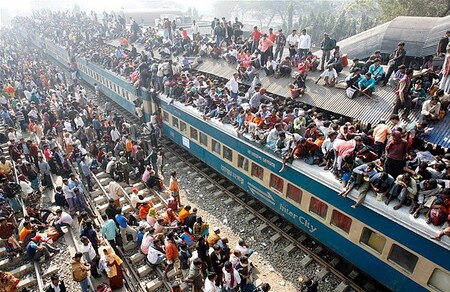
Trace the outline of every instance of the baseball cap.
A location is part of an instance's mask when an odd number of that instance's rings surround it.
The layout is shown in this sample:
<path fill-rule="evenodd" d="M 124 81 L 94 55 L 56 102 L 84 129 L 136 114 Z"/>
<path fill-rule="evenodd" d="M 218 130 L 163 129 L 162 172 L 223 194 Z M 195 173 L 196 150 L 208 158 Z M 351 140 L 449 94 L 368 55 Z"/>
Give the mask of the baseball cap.
<path fill-rule="evenodd" d="M 30 239 L 33 241 L 38 241 L 42 239 L 43 238 L 39 235 L 37 235 L 32 238 Z"/>

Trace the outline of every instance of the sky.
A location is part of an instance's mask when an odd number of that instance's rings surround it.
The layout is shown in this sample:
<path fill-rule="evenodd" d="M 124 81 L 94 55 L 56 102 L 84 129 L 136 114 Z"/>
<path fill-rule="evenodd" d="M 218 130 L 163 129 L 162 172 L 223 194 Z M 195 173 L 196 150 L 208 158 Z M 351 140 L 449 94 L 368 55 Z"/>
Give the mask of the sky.
<path fill-rule="evenodd" d="M 166 1 L 160 0 L 0 0 L 0 21 L 5 20 L 7 15 L 26 14 L 31 13 L 31 7 L 40 7 L 49 5 L 53 7 L 63 7 L 64 10 L 73 8 L 74 4 L 76 3 L 84 10 L 104 11 L 119 10 L 123 7 L 126 9 L 130 8 L 134 5 L 138 7 L 147 7 L 158 2 L 163 3 Z M 216 0 L 171 0 L 182 6 L 180 10 L 184 11 L 188 9 L 188 7 L 196 7 L 198 11 L 204 13 L 213 8 L 213 4 Z M 208 2 L 208 6 L 204 4 Z"/>

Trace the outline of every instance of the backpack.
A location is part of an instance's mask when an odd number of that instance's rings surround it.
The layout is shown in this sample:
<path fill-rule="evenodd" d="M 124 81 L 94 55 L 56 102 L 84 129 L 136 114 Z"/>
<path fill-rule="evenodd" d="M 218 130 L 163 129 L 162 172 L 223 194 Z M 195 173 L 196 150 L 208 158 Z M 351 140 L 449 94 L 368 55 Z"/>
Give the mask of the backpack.
<path fill-rule="evenodd" d="M 337 43 L 337 42 L 334 38 L 330 38 L 330 44 L 331 44 L 333 49 L 336 47 Z"/>

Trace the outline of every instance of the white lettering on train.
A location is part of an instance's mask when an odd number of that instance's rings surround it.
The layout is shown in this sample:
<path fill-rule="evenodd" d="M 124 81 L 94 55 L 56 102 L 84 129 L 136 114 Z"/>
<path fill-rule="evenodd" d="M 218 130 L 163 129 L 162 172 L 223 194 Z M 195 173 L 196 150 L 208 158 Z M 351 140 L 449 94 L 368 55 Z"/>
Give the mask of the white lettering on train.
<path fill-rule="evenodd" d="M 272 162 L 267 159 L 262 157 L 262 156 L 257 153 L 254 152 L 250 150 L 248 150 L 248 152 L 249 156 L 253 157 L 257 159 L 263 163 L 263 164 L 271 166 L 273 168 L 275 168 L 275 163 Z"/>
<path fill-rule="evenodd" d="M 222 165 L 221 166 L 221 171 L 225 172 L 228 176 L 232 177 L 239 181 L 239 182 L 242 186 L 244 183 L 244 179 L 240 176 L 231 170 Z"/>
<path fill-rule="evenodd" d="M 308 231 L 312 233 L 316 231 L 317 229 L 318 228 L 314 227 L 312 223 L 308 221 L 308 219 L 302 216 L 300 216 L 291 211 L 290 210 L 289 208 L 282 204 L 280 204 L 280 211 L 284 214 L 290 217 L 294 220 L 297 220 L 301 225 L 305 226 Z"/>

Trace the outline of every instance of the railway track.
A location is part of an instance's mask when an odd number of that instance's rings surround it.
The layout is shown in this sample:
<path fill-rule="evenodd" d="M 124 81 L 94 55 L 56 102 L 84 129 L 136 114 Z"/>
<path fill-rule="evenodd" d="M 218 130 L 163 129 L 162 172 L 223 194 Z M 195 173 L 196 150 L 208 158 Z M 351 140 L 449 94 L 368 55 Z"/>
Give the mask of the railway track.
<path fill-rule="evenodd" d="M 221 175 L 207 164 L 196 158 L 184 149 L 170 140 L 165 138 L 161 141 L 166 151 L 177 158 L 170 159 L 172 163 L 176 163 L 177 167 L 182 168 L 183 172 L 189 170 L 193 171 L 191 178 L 197 177 L 201 177 L 200 183 L 204 185 L 204 189 L 210 193 L 218 200 L 222 199 L 226 205 L 231 206 L 232 212 L 237 216 L 241 216 L 246 222 L 263 222 L 258 226 L 254 226 L 259 234 L 270 234 L 270 244 L 276 244 L 284 240 L 287 246 L 282 252 L 288 257 L 298 249 L 305 255 L 298 265 L 305 267 L 315 262 L 320 268 L 313 277 L 318 280 L 324 280 L 331 273 L 339 279 L 340 283 L 335 287 L 334 291 L 338 292 L 351 290 L 356 291 L 377 291 L 382 288 L 373 280 L 359 271 L 343 259 L 338 256 L 328 248 L 322 245 L 307 234 L 298 229 L 261 203 L 256 200 L 251 196 L 243 191 L 237 186 Z"/>

